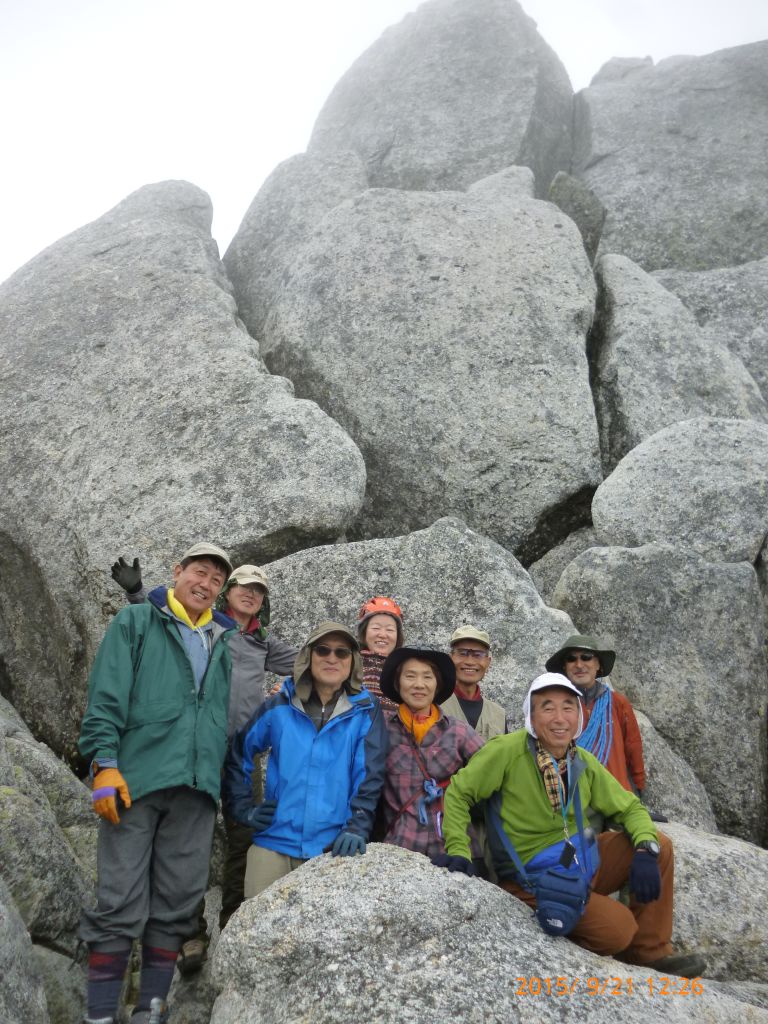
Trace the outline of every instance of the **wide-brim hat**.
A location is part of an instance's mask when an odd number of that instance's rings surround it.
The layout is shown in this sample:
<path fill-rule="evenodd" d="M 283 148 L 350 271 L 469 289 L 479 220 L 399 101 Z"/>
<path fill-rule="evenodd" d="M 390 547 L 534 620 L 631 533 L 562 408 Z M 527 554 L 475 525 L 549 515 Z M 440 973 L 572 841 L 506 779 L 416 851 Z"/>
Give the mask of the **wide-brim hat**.
<path fill-rule="evenodd" d="M 310 678 L 310 672 L 312 648 L 324 637 L 331 634 L 338 634 L 343 636 L 349 641 L 353 654 L 350 676 L 347 681 L 349 688 L 352 692 L 358 692 L 362 689 L 363 671 L 363 664 L 358 641 L 353 631 L 345 624 L 331 620 L 325 620 L 314 627 L 306 641 L 299 651 L 294 663 L 293 678 L 298 685 L 305 677 Z"/>
<path fill-rule="evenodd" d="M 398 667 L 407 660 L 414 659 L 430 663 L 437 668 L 441 679 L 433 699 L 434 704 L 441 704 L 452 694 L 455 686 L 455 667 L 452 660 L 448 654 L 434 647 L 427 645 L 408 645 L 396 649 L 388 655 L 383 665 L 379 685 L 384 696 L 396 703 L 402 703 L 402 698 L 396 688 L 395 678 Z"/>
<path fill-rule="evenodd" d="M 566 654 L 573 650 L 583 650 L 595 652 L 600 660 L 601 676 L 608 676 L 614 666 L 616 654 L 614 650 L 603 647 L 593 635 L 576 635 L 570 636 L 560 649 L 556 652 L 546 661 L 545 666 L 548 672 L 562 673 L 564 668 Z"/>
<path fill-rule="evenodd" d="M 539 691 L 554 688 L 560 688 L 573 692 L 578 699 L 579 717 L 578 727 L 573 739 L 578 738 L 583 731 L 584 723 L 584 714 L 580 691 L 564 674 L 549 671 L 535 678 L 529 688 L 523 703 L 523 711 L 525 722 L 525 728 L 530 735 L 537 739 L 537 734 L 532 726 L 531 714 L 532 695 Z"/>

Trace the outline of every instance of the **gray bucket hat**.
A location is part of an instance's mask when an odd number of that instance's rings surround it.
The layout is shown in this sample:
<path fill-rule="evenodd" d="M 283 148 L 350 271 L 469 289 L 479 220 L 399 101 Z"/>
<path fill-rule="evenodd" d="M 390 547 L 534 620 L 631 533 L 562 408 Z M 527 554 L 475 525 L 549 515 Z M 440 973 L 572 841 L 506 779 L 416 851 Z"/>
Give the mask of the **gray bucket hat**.
<path fill-rule="evenodd" d="M 546 661 L 545 666 L 548 672 L 563 672 L 566 654 L 575 649 L 591 651 L 597 654 L 600 662 L 601 676 L 609 675 L 614 665 L 616 656 L 615 651 L 602 646 L 595 636 L 575 634 L 569 637 L 563 645 Z"/>

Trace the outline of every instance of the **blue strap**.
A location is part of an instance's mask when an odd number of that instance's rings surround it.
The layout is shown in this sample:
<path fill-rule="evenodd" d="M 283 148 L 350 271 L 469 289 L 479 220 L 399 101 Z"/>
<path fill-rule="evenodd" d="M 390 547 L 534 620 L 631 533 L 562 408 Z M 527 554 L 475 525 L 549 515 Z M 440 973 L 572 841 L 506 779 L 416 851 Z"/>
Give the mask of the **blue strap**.
<path fill-rule="evenodd" d="M 496 791 L 488 801 L 489 816 L 506 852 L 512 861 L 523 885 L 530 892 L 534 892 L 534 883 L 526 872 L 517 852 L 503 826 L 501 818 L 501 796 L 500 791 Z M 579 862 L 579 870 L 588 881 L 587 867 L 584 862 L 588 859 L 584 835 L 582 810 L 578 790 L 578 781 L 573 786 L 572 798 L 581 848 L 581 856 Z"/>

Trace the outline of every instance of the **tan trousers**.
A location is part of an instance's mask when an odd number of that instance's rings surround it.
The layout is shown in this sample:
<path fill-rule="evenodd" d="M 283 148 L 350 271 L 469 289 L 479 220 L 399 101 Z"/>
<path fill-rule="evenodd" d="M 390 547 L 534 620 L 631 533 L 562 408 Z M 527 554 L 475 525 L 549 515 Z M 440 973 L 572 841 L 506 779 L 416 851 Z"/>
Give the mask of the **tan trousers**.
<path fill-rule="evenodd" d="M 672 929 L 674 857 L 672 844 L 668 837 L 659 833 L 660 852 L 658 860 L 661 876 L 661 894 L 658 900 L 644 904 L 631 899 L 628 907 L 607 895 L 620 889 L 627 880 L 634 851 L 633 845 L 623 832 L 604 832 L 598 836 L 600 866 L 593 880 L 592 891 L 583 916 L 568 937 L 580 946 L 602 955 L 622 954 L 621 959 L 634 964 L 646 964 L 671 954 L 673 950 L 670 941 Z M 537 906 L 534 896 L 514 883 L 503 881 L 502 887 L 532 907 Z"/>
<path fill-rule="evenodd" d="M 264 847 L 252 844 L 247 855 L 244 889 L 245 899 L 255 897 L 274 882 L 302 865 L 306 860 L 293 858 Z"/>

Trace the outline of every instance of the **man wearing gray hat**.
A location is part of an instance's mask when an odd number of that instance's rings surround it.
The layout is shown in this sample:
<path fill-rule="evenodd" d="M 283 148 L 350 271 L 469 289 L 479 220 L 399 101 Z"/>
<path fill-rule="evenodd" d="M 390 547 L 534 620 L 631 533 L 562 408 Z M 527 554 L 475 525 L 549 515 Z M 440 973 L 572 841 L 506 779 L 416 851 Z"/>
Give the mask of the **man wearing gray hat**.
<path fill-rule="evenodd" d="M 244 564 L 233 570 L 216 601 L 215 607 L 237 623 L 238 632 L 229 639 L 232 668 L 227 730 L 230 741 L 236 731 L 246 724 L 264 700 L 267 672 L 285 676 L 291 673 L 298 648 L 274 636 L 269 630 L 271 612 L 269 579 L 263 569 L 256 565 Z M 222 900 L 219 923 L 222 930 L 243 899 L 246 859 L 251 843 L 251 831 L 225 815 L 226 851 L 222 882 Z M 182 974 L 189 974 L 201 968 L 207 957 L 208 933 L 204 901 L 200 903 L 196 934 L 183 942 L 177 966 Z M 112 577 L 123 589 L 132 605 L 148 600 L 148 593 L 142 583 L 140 562 L 136 557 L 131 565 L 121 558 L 112 565 Z M 261 767 L 258 761 L 254 764 L 253 779 L 254 792 L 259 800 L 262 790 Z"/>
<path fill-rule="evenodd" d="M 186 550 L 173 570 L 174 586 L 153 591 L 147 602 L 121 609 L 107 629 L 90 674 L 88 706 L 82 723 L 79 748 L 91 766 L 93 810 L 99 815 L 97 905 L 83 911 L 80 933 L 89 950 L 87 1023 L 110 1024 L 115 1020 L 122 981 L 134 938 L 142 939 L 142 968 L 135 1023 L 165 1019 L 165 1002 L 181 943 L 194 927 L 196 907 L 205 890 L 226 739 L 231 663 L 226 637 L 233 627 L 232 620 L 211 609 L 232 568 L 227 553 L 212 543 L 199 543 Z"/>
<path fill-rule="evenodd" d="M 491 664 L 491 642 L 488 632 L 466 623 L 456 629 L 450 638 L 450 655 L 456 671 L 456 683 L 454 692 L 440 705 L 444 714 L 469 724 L 484 740 L 506 732 L 506 713 L 502 705 L 482 696 L 479 685 Z"/>

